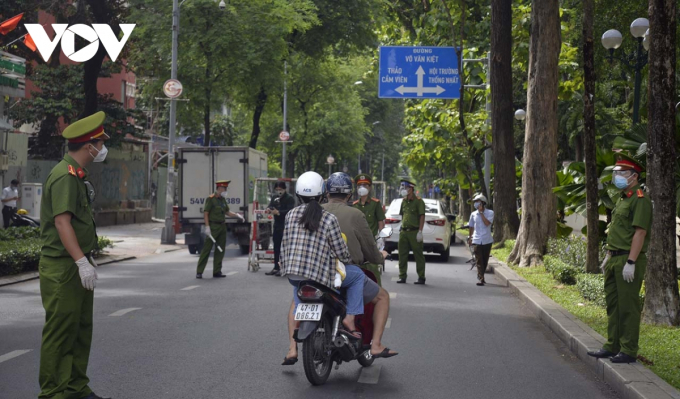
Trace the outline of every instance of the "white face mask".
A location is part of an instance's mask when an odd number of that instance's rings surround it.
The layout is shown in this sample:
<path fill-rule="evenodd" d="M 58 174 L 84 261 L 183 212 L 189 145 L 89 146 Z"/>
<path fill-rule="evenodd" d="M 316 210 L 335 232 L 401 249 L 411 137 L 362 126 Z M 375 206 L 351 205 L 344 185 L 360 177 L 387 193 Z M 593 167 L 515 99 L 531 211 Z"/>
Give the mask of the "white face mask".
<path fill-rule="evenodd" d="M 369 189 L 365 187 L 359 187 L 357 191 L 358 191 L 358 195 L 363 197 L 369 194 Z"/>
<path fill-rule="evenodd" d="M 408 190 L 406 189 L 401 189 L 400 193 L 402 197 L 407 197 L 408 195 Z"/>
<path fill-rule="evenodd" d="M 93 162 L 103 162 L 105 159 L 108 152 L 108 150 L 105 145 L 102 145 L 102 149 L 98 151 L 94 145 L 92 147 L 96 152 L 97 150 L 97 155 L 93 157 Z M 92 156 L 91 152 L 90 155 Z"/>
<path fill-rule="evenodd" d="M 220 194 L 222 198 L 226 199 L 228 195 L 228 191 L 226 190 L 224 191 Z"/>

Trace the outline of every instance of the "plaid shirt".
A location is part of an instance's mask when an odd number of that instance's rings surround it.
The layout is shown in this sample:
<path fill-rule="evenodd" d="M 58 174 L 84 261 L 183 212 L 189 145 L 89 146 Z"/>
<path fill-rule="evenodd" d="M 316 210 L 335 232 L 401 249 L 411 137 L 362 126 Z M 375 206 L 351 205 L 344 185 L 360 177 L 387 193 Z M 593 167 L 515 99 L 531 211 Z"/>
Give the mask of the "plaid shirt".
<path fill-rule="evenodd" d="M 332 252 L 343 264 L 352 264 L 351 256 L 347 246 L 342 237 L 340 226 L 336 217 L 324 209 L 319 228 L 316 232 L 309 232 L 298 222 L 306 208 L 306 203 L 290 211 L 286 216 L 285 227 L 281 247 L 280 262 L 282 270 L 282 275 L 298 275 L 325 285 L 332 287 L 336 272 L 334 259 L 331 255 Z"/>

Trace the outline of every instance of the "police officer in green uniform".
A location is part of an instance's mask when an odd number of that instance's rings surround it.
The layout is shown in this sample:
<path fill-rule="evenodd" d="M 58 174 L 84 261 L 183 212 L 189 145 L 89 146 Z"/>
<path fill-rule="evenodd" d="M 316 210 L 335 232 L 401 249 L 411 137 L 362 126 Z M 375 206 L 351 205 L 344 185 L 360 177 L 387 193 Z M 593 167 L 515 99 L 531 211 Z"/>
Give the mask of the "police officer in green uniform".
<path fill-rule="evenodd" d="M 355 183 L 357 187 L 357 192 L 360 197 L 357 201 L 353 202 L 353 206 L 361 211 L 365 216 L 374 237 L 378 235 L 378 232 L 384 228 L 385 224 L 385 214 L 381 203 L 379 199 L 370 196 L 370 192 L 372 184 L 372 180 L 370 176 L 362 174 L 355 177 Z"/>
<path fill-rule="evenodd" d="M 210 253 L 214 244 L 219 247 L 215 249 L 213 261 L 213 278 L 219 278 L 227 277 L 221 272 L 222 266 L 222 262 L 226 243 L 227 231 L 225 223 L 225 216 L 233 217 L 237 217 L 244 221 L 241 215 L 231 212 L 226 199 L 228 195 L 228 186 L 231 180 L 222 180 L 216 182 L 216 192 L 208 197 L 205 202 L 204 213 L 205 231 L 206 239 L 198 261 L 196 278 L 201 279 L 207 264 Z M 210 236 L 214 239 L 214 243 Z"/>
<path fill-rule="evenodd" d="M 403 198 L 402 204 L 400 210 L 402 217 L 401 229 L 398 243 L 399 263 L 399 279 L 396 283 L 406 283 L 408 264 L 408 258 L 409 252 L 413 252 L 416 264 L 418 279 L 414 284 L 425 284 L 425 260 L 423 252 L 423 229 L 425 221 L 425 205 L 423 200 L 414 194 L 415 184 L 408 180 L 401 180 L 400 193 Z"/>
<path fill-rule="evenodd" d="M 42 336 L 39 378 L 41 390 L 38 398 L 82 398 L 97 399 L 101 397 L 93 393 L 88 384 L 87 370 L 93 330 L 93 292 L 97 282 L 96 264 L 91 254 L 97 243 L 96 229 L 90 202 L 94 200 L 94 190 L 87 180 L 88 173 L 85 167 L 92 162 L 103 162 L 108 152 L 103 142 L 109 137 L 104 131 L 105 112 L 98 112 L 69 125 L 61 135 L 68 140 L 68 152 L 60 163 L 52 169 L 44 185 L 41 209 L 41 238 L 42 246 L 39 267 L 41 296 L 46 315 Z"/>
<path fill-rule="evenodd" d="M 652 216 L 652 204 L 649 198 L 640 187 L 638 181 L 642 169 L 640 165 L 631 158 L 622 157 L 617 161 L 613 171 L 614 185 L 623 192 L 614 206 L 612 220 L 609 226 L 606 245 L 607 254 L 602 265 L 605 278 L 604 286 L 605 290 L 608 320 L 608 340 L 601 350 L 588 352 L 590 356 L 601 358 L 609 357 L 613 363 L 628 363 L 635 362 L 637 357 L 642 304 L 639 296 L 647 265 L 646 251 L 648 247 Z"/>

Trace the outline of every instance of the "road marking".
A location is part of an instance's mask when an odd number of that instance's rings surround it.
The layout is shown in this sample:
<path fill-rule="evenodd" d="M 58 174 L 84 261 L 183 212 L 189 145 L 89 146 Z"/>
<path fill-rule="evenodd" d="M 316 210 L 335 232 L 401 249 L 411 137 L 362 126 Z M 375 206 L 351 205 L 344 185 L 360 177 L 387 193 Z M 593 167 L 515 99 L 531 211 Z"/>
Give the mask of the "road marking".
<path fill-rule="evenodd" d="M 377 384 L 379 380 L 382 365 L 372 365 L 374 366 L 366 367 L 362 368 L 362 369 L 358 382 L 366 384 Z"/>
<path fill-rule="evenodd" d="M 180 289 L 183 290 L 192 290 L 196 288 L 200 287 L 200 285 L 192 285 L 194 286 L 190 286 Z"/>
<path fill-rule="evenodd" d="M 0 356 L 0 363 L 7 361 L 27 353 L 31 351 L 30 349 L 28 350 L 16 350 L 8 353 L 4 355 Z"/>
<path fill-rule="evenodd" d="M 234 275 L 238 273 L 238 271 L 233 271 L 228 273 L 227 272 L 226 276 L 230 276 Z"/>
<path fill-rule="evenodd" d="M 140 308 L 125 308 L 127 309 L 122 309 L 113 313 L 108 316 L 113 317 L 117 317 L 122 316 L 128 313 L 138 310 L 142 309 Z"/>
<path fill-rule="evenodd" d="M 397 293 L 393 292 L 390 292 L 389 296 L 393 299 L 397 297 Z"/>
<path fill-rule="evenodd" d="M 391 327 L 391 323 L 392 319 L 390 318 L 388 318 L 386 323 L 385 328 L 388 329 Z"/>

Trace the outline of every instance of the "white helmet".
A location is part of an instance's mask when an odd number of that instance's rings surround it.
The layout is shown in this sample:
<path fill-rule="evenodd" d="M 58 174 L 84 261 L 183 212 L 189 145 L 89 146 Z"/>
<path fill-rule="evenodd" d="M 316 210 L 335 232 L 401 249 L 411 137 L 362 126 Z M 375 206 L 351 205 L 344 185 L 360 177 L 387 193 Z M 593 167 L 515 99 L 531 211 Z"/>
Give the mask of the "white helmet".
<path fill-rule="evenodd" d="M 473 198 L 473 202 L 478 200 L 483 202 L 486 203 L 487 203 L 487 198 L 482 194 L 478 194 Z"/>
<path fill-rule="evenodd" d="M 323 177 L 317 173 L 312 171 L 308 171 L 300 175 L 296 183 L 296 194 L 302 197 L 315 197 L 323 195 L 325 191 L 324 188 L 325 186 Z"/>

